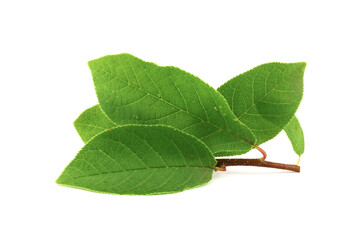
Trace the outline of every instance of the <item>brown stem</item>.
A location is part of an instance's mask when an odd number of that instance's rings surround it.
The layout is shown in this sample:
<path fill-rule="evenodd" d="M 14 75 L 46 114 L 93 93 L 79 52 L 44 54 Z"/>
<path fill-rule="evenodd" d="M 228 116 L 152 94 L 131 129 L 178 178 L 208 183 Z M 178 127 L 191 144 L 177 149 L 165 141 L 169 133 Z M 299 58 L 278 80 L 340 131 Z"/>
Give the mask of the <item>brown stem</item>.
<path fill-rule="evenodd" d="M 231 158 L 215 158 L 218 162 L 215 168 L 216 170 L 221 171 L 225 171 L 227 165 L 228 166 L 252 166 L 265 167 L 281 169 L 297 172 L 300 172 L 300 166 L 296 165 L 285 164 L 266 161 L 264 161 L 261 159 L 251 159 Z"/>

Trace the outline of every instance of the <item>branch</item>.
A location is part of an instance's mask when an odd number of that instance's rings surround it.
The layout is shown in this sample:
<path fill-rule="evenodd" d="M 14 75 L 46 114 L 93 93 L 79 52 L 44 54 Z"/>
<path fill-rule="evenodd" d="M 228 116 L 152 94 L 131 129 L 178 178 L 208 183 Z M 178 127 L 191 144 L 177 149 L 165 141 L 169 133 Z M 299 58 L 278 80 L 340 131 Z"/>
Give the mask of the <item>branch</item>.
<path fill-rule="evenodd" d="M 264 161 L 261 159 L 251 159 L 231 158 L 215 158 L 218 162 L 215 168 L 218 171 L 224 171 L 226 170 L 226 166 L 248 166 L 267 167 L 271 168 L 282 169 L 296 172 L 300 172 L 300 166 L 296 165 L 285 164 L 266 161 Z"/>

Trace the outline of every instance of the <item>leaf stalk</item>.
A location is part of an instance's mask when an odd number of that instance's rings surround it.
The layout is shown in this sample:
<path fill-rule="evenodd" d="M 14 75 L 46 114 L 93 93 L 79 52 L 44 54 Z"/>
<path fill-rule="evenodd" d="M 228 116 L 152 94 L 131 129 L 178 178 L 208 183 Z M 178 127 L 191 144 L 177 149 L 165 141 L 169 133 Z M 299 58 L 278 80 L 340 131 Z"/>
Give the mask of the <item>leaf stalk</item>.
<path fill-rule="evenodd" d="M 267 156 L 267 154 L 263 149 L 256 145 L 253 146 L 255 146 L 255 150 L 256 149 L 262 153 L 263 157 L 258 160 L 262 161 L 266 161 L 265 160 Z"/>

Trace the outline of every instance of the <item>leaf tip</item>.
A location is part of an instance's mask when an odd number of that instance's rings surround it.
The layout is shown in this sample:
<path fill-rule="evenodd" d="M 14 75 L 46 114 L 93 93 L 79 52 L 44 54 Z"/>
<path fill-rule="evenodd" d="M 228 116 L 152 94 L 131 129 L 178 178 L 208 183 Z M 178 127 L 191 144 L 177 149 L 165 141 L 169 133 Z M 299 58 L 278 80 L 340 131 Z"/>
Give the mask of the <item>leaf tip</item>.
<path fill-rule="evenodd" d="M 55 183 L 61 185 L 62 184 L 61 179 L 61 174 L 55 181 Z"/>
<path fill-rule="evenodd" d="M 59 185 L 63 185 L 67 184 L 66 178 L 66 176 L 64 180 L 64 172 L 67 170 L 65 169 L 59 176 L 55 181 L 55 183 Z"/>
<path fill-rule="evenodd" d="M 97 59 L 94 59 L 87 62 L 89 68 L 92 69 L 93 66 L 94 68 L 95 62 Z"/>
<path fill-rule="evenodd" d="M 302 72 L 304 72 L 307 65 L 307 63 L 305 62 L 299 62 L 295 63 L 299 68 L 300 70 L 301 68 Z"/>

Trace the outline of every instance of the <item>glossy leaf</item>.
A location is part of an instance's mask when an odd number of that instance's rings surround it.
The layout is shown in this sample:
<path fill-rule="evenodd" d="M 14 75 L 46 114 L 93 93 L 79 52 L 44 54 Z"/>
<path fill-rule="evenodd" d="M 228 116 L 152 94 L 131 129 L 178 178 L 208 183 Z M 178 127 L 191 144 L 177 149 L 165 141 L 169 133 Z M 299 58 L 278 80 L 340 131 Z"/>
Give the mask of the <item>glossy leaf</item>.
<path fill-rule="evenodd" d="M 289 123 L 285 126 L 284 130 L 286 133 L 288 137 L 291 142 L 293 148 L 296 154 L 300 156 L 304 153 L 304 137 L 302 129 L 300 124 L 297 118 L 294 116 Z"/>
<path fill-rule="evenodd" d="M 100 108 L 99 105 L 96 105 L 92 107 L 88 109 L 87 109 L 75 120 L 74 125 L 77 131 L 82 139 L 85 143 L 89 141 L 92 137 L 107 129 L 109 129 L 116 126 L 117 125 L 110 121 Z"/>
<path fill-rule="evenodd" d="M 175 67 L 161 67 L 153 63 L 143 61 L 129 54 L 121 54 L 106 56 L 89 62 L 99 102 L 101 108 L 111 120 L 119 125 L 128 124 L 161 124 L 171 126 L 197 137 L 207 145 L 216 156 L 234 154 L 242 154 L 252 149 L 255 139 L 251 131 L 235 117 L 224 98 L 216 91 L 197 77 Z"/>
<path fill-rule="evenodd" d="M 133 194 L 138 195 L 172 193 L 181 191 L 201 185 L 211 180 L 216 161 L 206 145 L 194 137 L 173 128 L 165 126 L 126 125 L 102 132 L 89 141 L 66 168 L 57 180 L 58 184 L 100 192 L 119 194 Z"/>
<path fill-rule="evenodd" d="M 251 129 L 257 140 L 257 144 L 263 143 L 275 137 L 286 125 L 294 115 L 300 103 L 303 93 L 303 75 L 306 64 L 301 62 L 299 63 L 278 63 L 274 62 L 261 65 L 235 77 L 217 89 L 225 97 L 236 117 Z"/>

